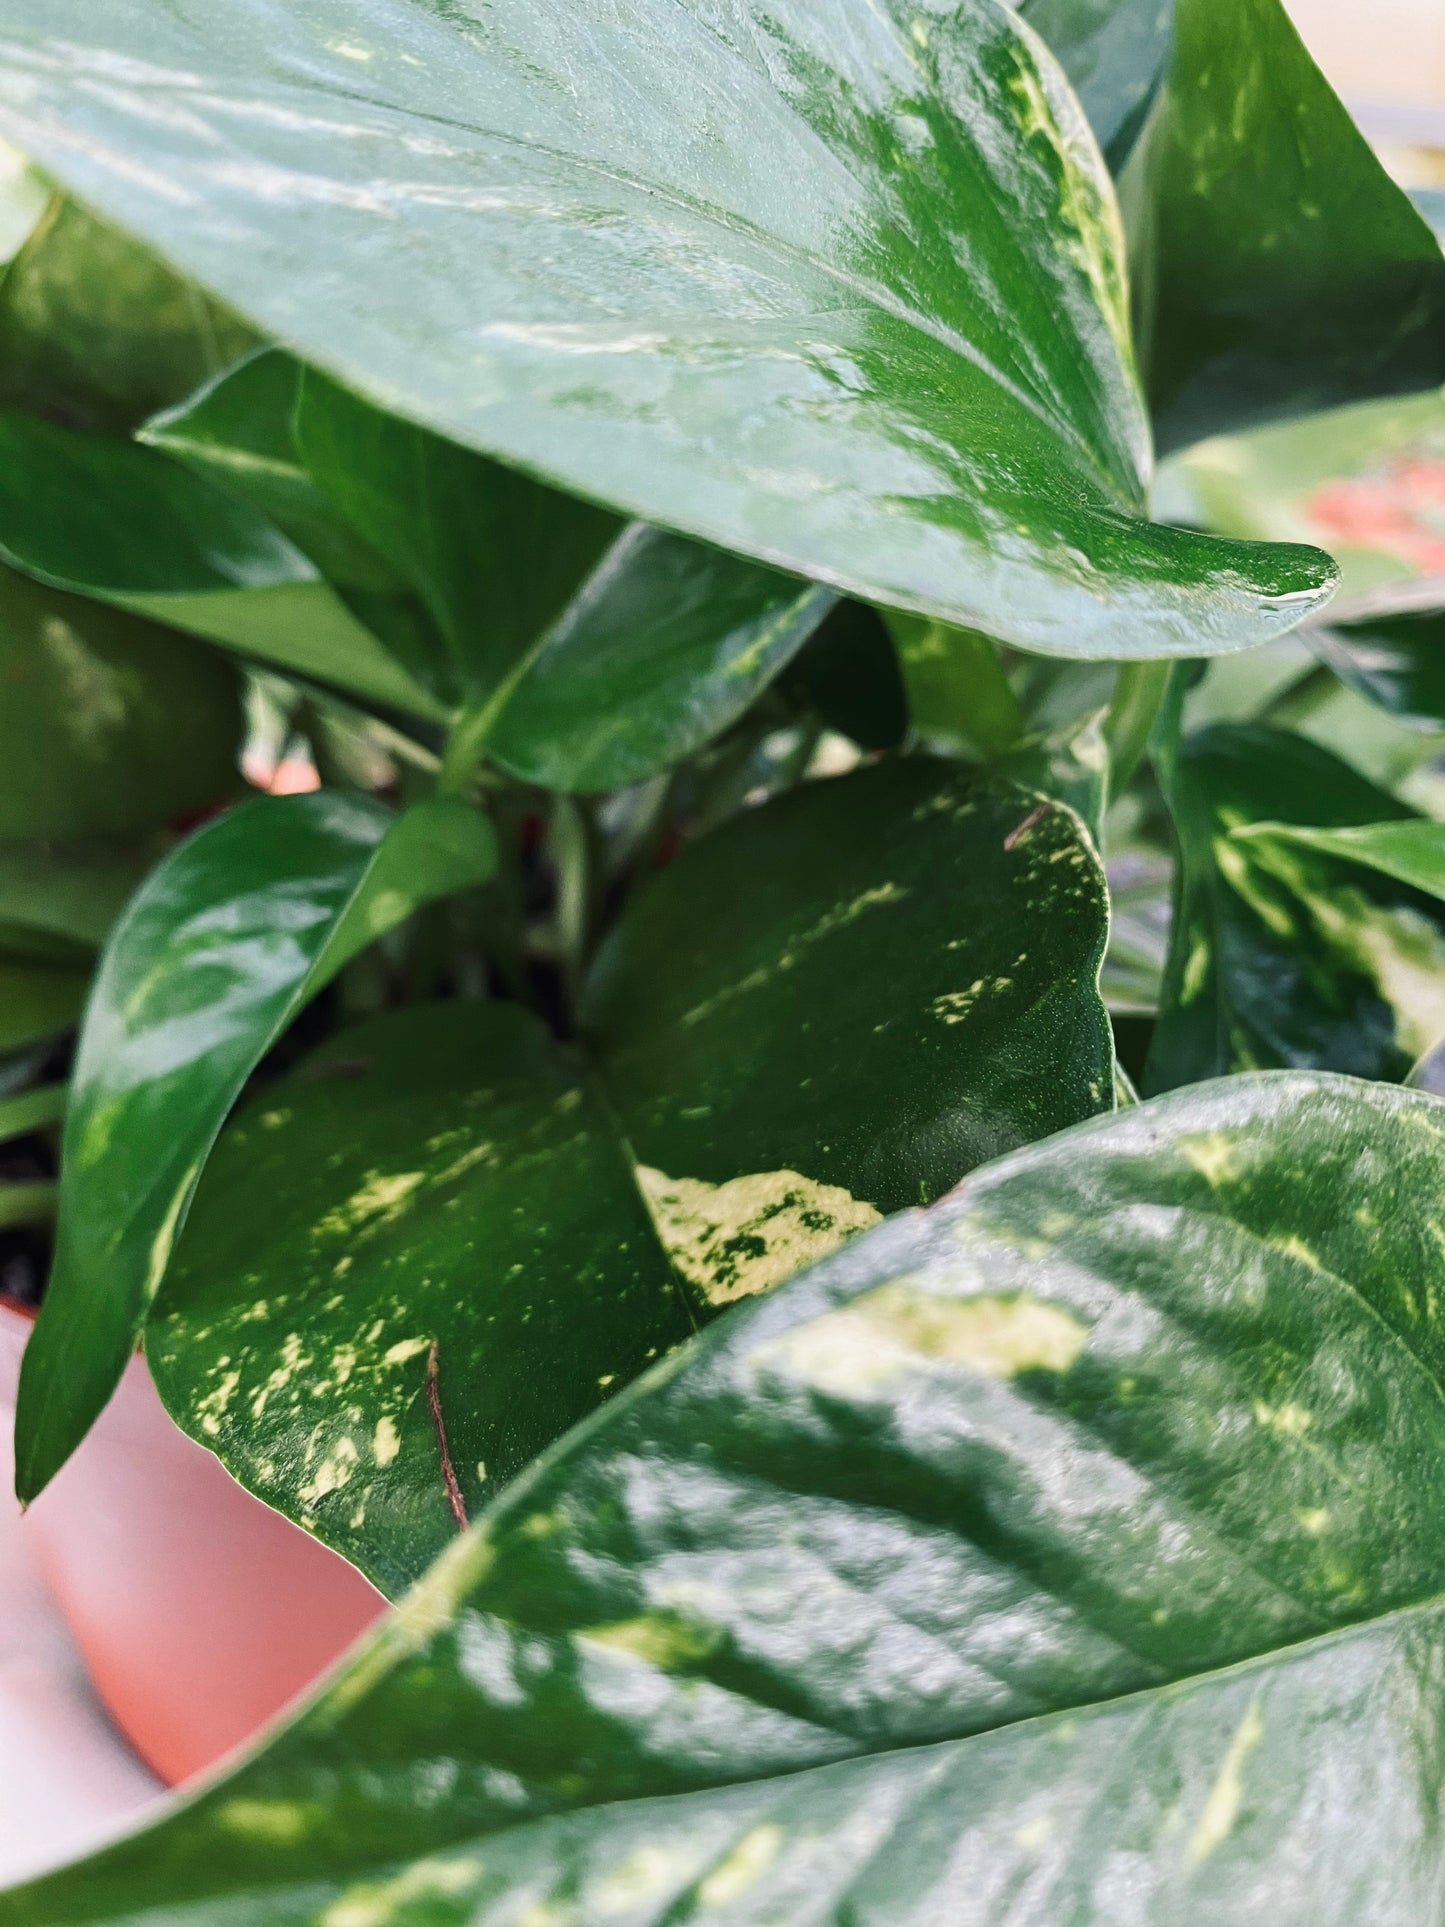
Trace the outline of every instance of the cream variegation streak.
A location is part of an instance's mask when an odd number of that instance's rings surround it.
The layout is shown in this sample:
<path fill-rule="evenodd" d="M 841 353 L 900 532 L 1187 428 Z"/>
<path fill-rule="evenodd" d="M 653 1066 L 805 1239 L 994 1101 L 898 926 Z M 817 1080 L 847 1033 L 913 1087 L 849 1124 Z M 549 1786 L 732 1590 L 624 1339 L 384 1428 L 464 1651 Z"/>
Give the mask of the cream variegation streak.
<path fill-rule="evenodd" d="M 798 1270 L 825 1257 L 854 1234 L 882 1221 L 880 1212 L 840 1187 L 820 1184 L 792 1170 L 744 1175 L 718 1185 L 691 1178 L 673 1178 L 653 1167 L 639 1166 L 635 1174 L 665 1249 L 685 1278 L 700 1290 L 709 1304 L 722 1305 L 775 1287 Z"/>

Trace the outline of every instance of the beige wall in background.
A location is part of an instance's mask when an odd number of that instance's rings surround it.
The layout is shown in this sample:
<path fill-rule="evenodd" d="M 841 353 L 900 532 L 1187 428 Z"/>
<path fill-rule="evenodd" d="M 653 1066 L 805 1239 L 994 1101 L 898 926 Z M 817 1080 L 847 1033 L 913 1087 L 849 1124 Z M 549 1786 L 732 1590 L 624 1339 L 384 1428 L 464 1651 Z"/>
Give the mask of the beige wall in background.
<path fill-rule="evenodd" d="M 1445 0 L 1286 0 L 1286 5 L 1307 44 L 1336 89 L 1349 102 L 1445 108 Z"/>

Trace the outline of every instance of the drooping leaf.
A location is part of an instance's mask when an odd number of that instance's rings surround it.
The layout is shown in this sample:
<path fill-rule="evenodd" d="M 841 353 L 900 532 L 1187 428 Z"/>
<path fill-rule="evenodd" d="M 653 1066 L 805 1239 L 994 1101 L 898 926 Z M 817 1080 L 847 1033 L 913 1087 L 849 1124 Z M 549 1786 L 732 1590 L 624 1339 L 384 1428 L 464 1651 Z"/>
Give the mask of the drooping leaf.
<path fill-rule="evenodd" d="M 620 530 L 616 516 L 513 472 L 457 443 L 378 408 L 334 382 L 308 371 L 301 380 L 296 421 L 297 450 L 320 491 L 370 545 L 387 560 L 426 605 L 450 653 L 453 687 L 473 697 L 495 692 L 535 640 L 549 630 Z"/>
<path fill-rule="evenodd" d="M 1198 655 L 1247 645 L 1296 622 L 1329 591 L 1334 571 L 1316 551 L 1247 548 L 1141 520 L 1149 441 L 1128 347 L 1121 245 L 1110 183 L 1060 69 L 1007 9 L 885 6 L 739 0 L 724 20 L 699 4 L 644 0 L 621 20 L 555 1 L 508 0 L 481 25 L 438 0 L 314 0 L 281 11 L 262 0 L 227 0 L 185 20 L 161 0 L 52 0 L 41 23 L 27 0 L 0 7 L 0 125 L 89 202 L 145 239 L 273 335 L 380 405 L 612 507 L 896 606 L 1061 655 Z"/>
<path fill-rule="evenodd" d="M 24 1355 L 17 1410 L 16 1487 L 24 1500 L 34 1496 L 69 1455 L 112 1392 L 165 1270 L 214 1138 L 252 1069 L 302 1004 L 356 953 L 419 905 L 484 879 L 494 863 L 494 842 L 487 822 L 461 803 L 442 800 L 416 805 L 398 818 L 370 800 L 326 793 L 259 800 L 206 827 L 161 862 L 132 901 L 106 948 L 80 1043 L 64 1143 L 62 1204 L 55 1261 L 41 1315 Z"/>
<path fill-rule="evenodd" d="M 283 1732 L 223 1779 L 131 1840 L 0 1899 L 3 1927 L 275 1927 L 376 1918 L 495 1927 L 529 1918 L 667 1927 L 788 1921 L 790 1927 L 932 1927 L 932 1923 L 1144 1920 L 1311 1927 L 1432 1919 L 1443 1872 L 1438 1816 L 1445 1559 L 1431 1470 L 1445 1461 L 1445 1263 L 1434 1210 L 1445 1184 L 1445 1106 L 1420 1094 L 1299 1072 L 1236 1078 L 1103 1119 L 979 1171 L 935 1210 L 885 1226 L 768 1299 L 738 1310 L 601 1412 L 500 1500 Z"/>
<path fill-rule="evenodd" d="M 75 427 L 124 435 L 154 410 L 180 399 L 253 345 L 255 337 L 245 325 L 129 237 L 58 193 L 6 269 L 0 287 L 0 409 L 21 409 Z"/>
<path fill-rule="evenodd" d="M 1399 1080 L 1445 1029 L 1445 914 L 1429 897 L 1368 867 L 1273 837 L 1248 839 L 1233 833 L 1254 824 L 1275 823 L 1327 830 L 1408 819 L 1412 813 L 1327 751 L 1293 734 L 1266 728 L 1219 726 L 1186 739 L 1176 761 L 1161 762 L 1161 777 L 1179 841 L 1174 921 L 1162 1005 L 1146 1072 L 1146 1089 L 1160 1090 L 1232 1070 L 1282 1065 L 1334 1069 Z"/>
<path fill-rule="evenodd" d="M 322 492 L 303 463 L 295 440 L 304 373 L 300 362 L 271 347 L 253 353 L 178 406 L 147 421 L 138 439 L 170 453 L 249 502 L 315 565 L 358 621 L 381 641 L 414 680 L 439 700 L 457 695 L 445 645 L 422 601 L 409 588 L 407 579 L 361 536 Z"/>
<path fill-rule="evenodd" d="M 394 1595 L 422 1573 L 458 1530 L 456 1511 L 476 1512 L 562 1432 L 693 1330 L 609 1115 L 536 1019 L 512 1005 L 421 1005 L 345 1031 L 255 1102 L 219 1140 L 146 1335 L 146 1352 L 162 1396 L 180 1422 L 212 1448 L 249 1489 L 308 1525 Z"/>
<path fill-rule="evenodd" d="M 94 597 L 211 639 L 281 670 L 317 680 L 367 701 L 422 715 L 440 714 L 438 703 L 347 609 L 310 561 L 269 522 L 240 500 L 160 452 L 136 444 L 86 435 L 18 415 L 0 416 L 0 559 L 44 583 Z"/>
<path fill-rule="evenodd" d="M 236 792 L 242 716 L 234 669 L 212 653 L 128 614 L 53 591 L 0 567 L 0 838 L 60 840 L 133 837 L 223 801 Z"/>
<path fill-rule="evenodd" d="M 594 792 L 648 779 L 695 751 L 738 719 L 761 691 L 793 658 L 835 601 L 831 592 L 696 542 L 635 522 L 615 543 L 553 627 L 542 636 L 508 695 L 489 739 L 494 760 L 524 779 L 562 790 Z"/>
<path fill-rule="evenodd" d="M 952 764 L 913 757 L 803 787 L 738 818 L 693 846 L 640 894 L 598 955 L 583 1003 L 583 1021 L 659 1212 L 674 1219 L 673 1249 L 686 1233 L 777 1202 L 771 1192 L 835 1187 L 884 1213 L 940 1194 L 976 1163 L 1112 1105 L 1112 1050 L 1096 981 L 1108 923 L 1104 878 L 1089 842 L 1069 810 L 1007 783 L 972 782 Z M 732 1295 L 737 1255 L 701 1248 L 694 1279 L 716 1303 Z M 733 1231 L 765 1244 L 763 1219 Z"/>
<path fill-rule="evenodd" d="M 1018 10 L 1049 45 L 1066 70 L 1110 166 L 1117 173 L 1130 155 L 1165 72 L 1169 50 L 1174 0 L 1022 0 Z"/>
<path fill-rule="evenodd" d="M 1312 60 L 1280 0 L 1176 0 L 1169 74 L 1125 182 L 1149 396 L 1157 440 L 1165 450 L 1208 436 L 1374 397 L 1437 388 L 1445 381 L 1445 258 L 1427 224 L 1387 173 Z"/>

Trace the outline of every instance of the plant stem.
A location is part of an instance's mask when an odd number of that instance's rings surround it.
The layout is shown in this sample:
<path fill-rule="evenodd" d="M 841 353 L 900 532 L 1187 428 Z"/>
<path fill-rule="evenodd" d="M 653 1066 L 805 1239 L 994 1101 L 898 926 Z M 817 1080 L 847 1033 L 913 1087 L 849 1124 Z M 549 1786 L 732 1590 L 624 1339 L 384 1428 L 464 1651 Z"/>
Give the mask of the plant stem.
<path fill-rule="evenodd" d="M 1103 731 L 1110 757 L 1109 796 L 1111 801 L 1121 795 L 1143 757 L 1168 684 L 1171 666 L 1167 660 L 1121 663 Z"/>
<path fill-rule="evenodd" d="M 18 1183 L 0 1183 L 0 1230 L 50 1223 L 56 1215 L 58 1184 L 48 1181 Z"/>
<path fill-rule="evenodd" d="M 516 676 L 507 679 L 483 701 L 461 709 L 448 736 L 437 777 L 437 794 L 468 797 L 475 783 L 479 768 L 485 756 L 491 733 L 511 694 Z"/>
<path fill-rule="evenodd" d="M 0 1102 L 0 1143 L 58 1123 L 63 1119 L 70 1087 L 62 1082 L 29 1090 Z"/>
<path fill-rule="evenodd" d="M 586 818 L 575 797 L 559 793 L 553 800 L 550 830 L 551 854 L 556 873 L 556 900 L 555 921 L 558 961 L 569 1002 L 575 1005 L 590 938 L 593 902 L 591 836 Z"/>

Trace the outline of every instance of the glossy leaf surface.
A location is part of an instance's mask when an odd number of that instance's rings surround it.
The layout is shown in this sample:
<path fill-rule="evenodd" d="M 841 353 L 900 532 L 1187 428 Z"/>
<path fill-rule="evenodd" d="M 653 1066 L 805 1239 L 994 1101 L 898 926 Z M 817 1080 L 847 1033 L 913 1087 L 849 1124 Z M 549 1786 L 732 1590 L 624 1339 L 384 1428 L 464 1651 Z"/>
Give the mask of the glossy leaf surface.
<path fill-rule="evenodd" d="M 21 409 L 74 427 L 125 435 L 155 409 L 177 401 L 246 351 L 255 342 L 251 331 L 145 249 L 74 202 L 55 194 L 47 211 L 8 266 L 0 287 L 0 407 Z"/>
<path fill-rule="evenodd" d="M 1106 158 L 1117 173 L 1129 156 L 1167 66 L 1174 0 L 1021 0 L 1018 11 L 1049 45 L 1068 74 Z"/>
<path fill-rule="evenodd" d="M 1410 812 L 1325 750 L 1301 737 L 1263 728 L 1220 726 L 1189 738 L 1163 781 L 1181 847 L 1175 913 L 1161 1009 L 1145 1080 L 1153 1091 L 1237 1069 L 1293 1064 L 1398 1080 L 1445 1031 L 1445 919 L 1437 902 L 1376 870 L 1277 838 L 1234 835 L 1250 825 L 1279 823 L 1324 831 L 1410 818 Z"/>
<path fill-rule="evenodd" d="M 1208 436 L 1369 398 L 1437 387 L 1445 380 L 1445 261 L 1438 242 L 1403 190 L 1394 184 L 1310 57 L 1280 0 L 1175 0 L 1170 73 L 1126 183 L 1148 388 L 1157 439 L 1165 450 Z"/>
<path fill-rule="evenodd" d="M 832 592 L 659 529 L 634 523 L 615 543 L 552 628 L 541 636 L 509 694 L 488 742 L 494 759 L 519 777 L 560 790 L 600 791 L 644 780 L 671 767 L 736 721 L 766 685 L 790 662 L 834 603 Z"/>
<path fill-rule="evenodd" d="M 799 1175 L 887 1213 L 940 1194 L 976 1163 L 1112 1105 L 1112 1051 L 1096 981 L 1108 923 L 1104 876 L 1076 818 L 1067 810 L 1006 783 L 971 783 L 954 765 L 919 757 L 804 786 L 732 822 L 690 848 L 641 895 L 597 957 L 582 1014 L 638 1161 L 672 1181 L 703 1187 Z M 725 1264 L 710 1289 L 727 1298 Z"/>
<path fill-rule="evenodd" d="M 80 1043 L 66 1128 L 58 1246 L 44 1307 L 24 1356 L 17 1414 L 17 1487 L 23 1499 L 34 1496 L 73 1449 L 112 1392 L 159 1284 L 215 1136 L 252 1069 L 302 1004 L 352 956 L 422 903 L 484 879 L 494 863 L 494 842 L 485 821 L 460 803 L 421 803 L 397 819 L 376 803 L 326 793 L 260 800 L 207 826 L 158 866 L 135 897 L 107 947 Z"/>
<path fill-rule="evenodd" d="M 1248 645 L 1300 619 L 1335 579 L 1318 551 L 1249 548 L 1141 521 L 1149 439 L 1128 348 L 1121 246 L 1110 186 L 1074 98 L 1045 48 L 1004 8 L 916 10 L 852 0 L 711 8 L 642 0 L 622 18 L 517 0 L 479 16 L 429 0 L 309 0 L 300 8 L 234 0 L 185 19 L 159 0 L 52 0 L 42 25 L 25 0 L 0 7 L 0 122 L 83 198 L 146 239 L 278 339 L 378 403 L 584 496 L 864 595 L 1059 655 L 1196 655 Z"/>
<path fill-rule="evenodd" d="M 546 1446 L 693 1329 L 610 1118 L 537 1020 L 513 1005 L 467 1004 L 420 1006 L 347 1030 L 255 1101 L 219 1140 L 145 1340 L 151 1370 L 170 1410 L 254 1492 L 316 1531 L 394 1595 L 416 1578 L 458 1532 L 454 1507 L 477 1512 Z M 455 1485 L 450 1493 L 440 1450 L 444 1436 Z"/>
<path fill-rule="evenodd" d="M 0 415 L 0 559 L 47 584 L 99 598 L 222 643 L 269 665 L 411 713 L 438 714 L 438 704 L 339 600 L 311 562 L 255 509 L 160 452 L 131 443 L 78 434 L 46 422 Z"/>
<path fill-rule="evenodd" d="M 1140 1919 L 1339 1927 L 1430 1919 L 1441 1876 L 1438 1745 L 1445 1561 L 1430 1473 L 1445 1453 L 1443 1249 L 1427 1205 L 1445 1188 L 1445 1107 L 1418 1094 L 1300 1073 L 1238 1078 L 1103 1119 L 978 1172 L 935 1211 L 902 1219 L 714 1327 L 598 1415 L 505 1496 L 269 1747 L 144 1834 L 0 1901 L 4 1927 L 312 1926 L 389 1908 L 424 1927 L 561 1920 L 872 1927 L 1118 1921 L 1121 1894 Z"/>
<path fill-rule="evenodd" d="M 119 611 L 61 594 L 0 567 L 0 839 L 68 840 L 135 836 L 224 801 L 237 790 L 242 718 L 236 672 L 213 652 Z"/>

